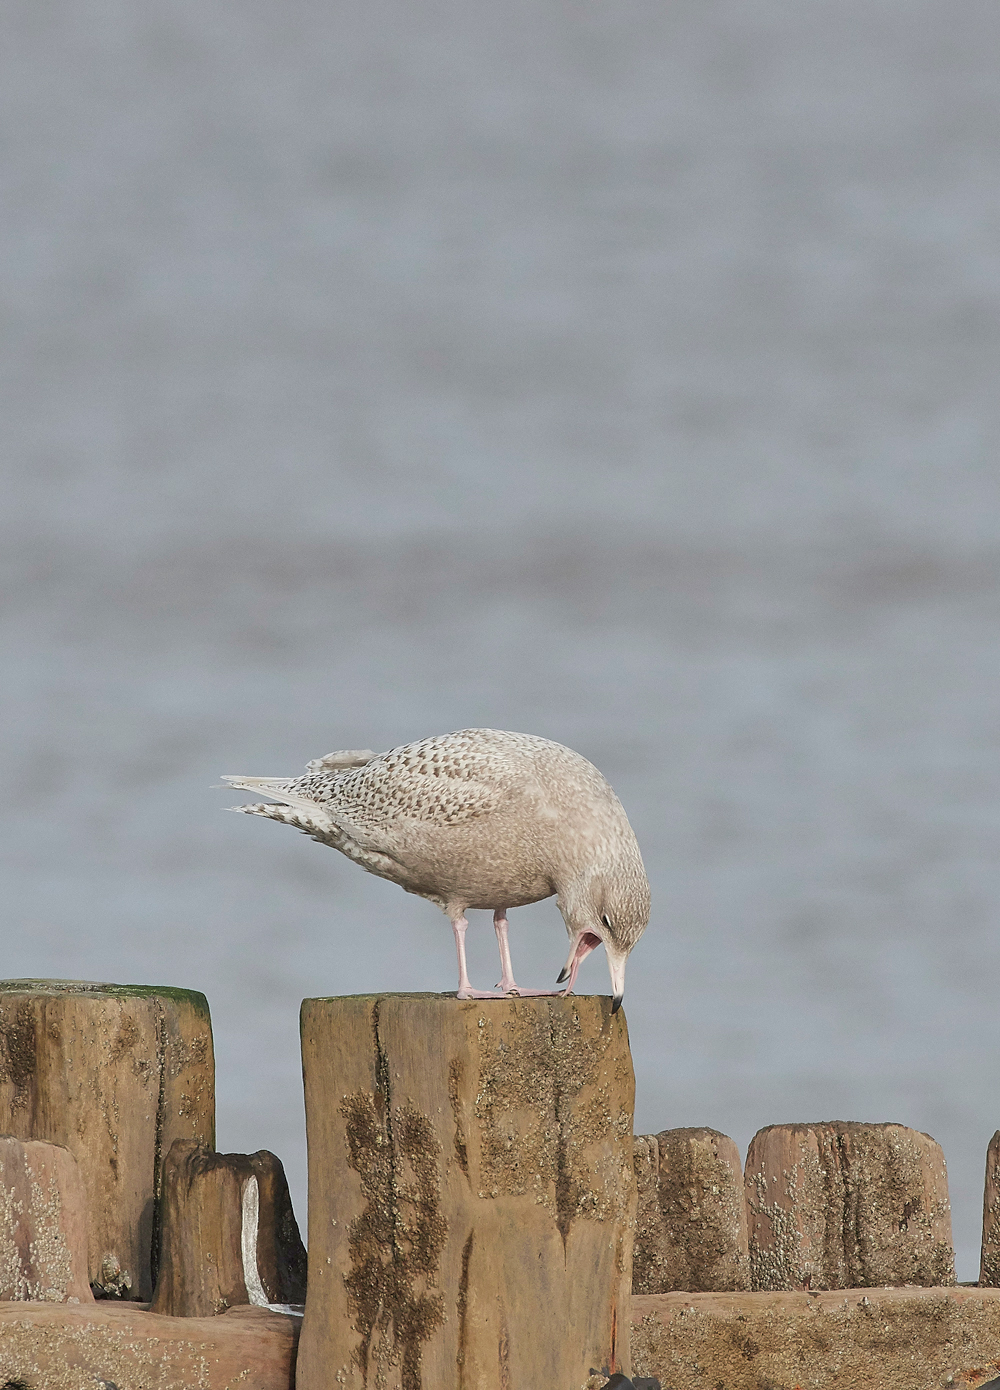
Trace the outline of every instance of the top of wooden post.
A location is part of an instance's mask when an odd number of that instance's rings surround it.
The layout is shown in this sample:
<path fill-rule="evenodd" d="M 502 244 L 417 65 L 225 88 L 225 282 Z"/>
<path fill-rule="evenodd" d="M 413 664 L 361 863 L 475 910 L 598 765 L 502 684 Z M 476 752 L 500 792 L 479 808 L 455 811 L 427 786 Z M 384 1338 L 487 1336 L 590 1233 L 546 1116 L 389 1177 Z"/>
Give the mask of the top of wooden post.
<path fill-rule="evenodd" d="M 173 986 L 126 984 L 72 980 L 24 978 L 0 980 L 0 994 L 32 994 L 104 996 L 120 998 L 127 997 L 146 997 L 170 999 L 179 1003 L 186 1003 L 198 1014 L 209 1020 L 210 1012 L 207 997 L 200 991 Z"/>
<path fill-rule="evenodd" d="M 582 994 L 574 993 L 567 995 L 560 993 L 533 995 L 499 995 L 494 998 L 478 999 L 458 999 L 456 991 L 435 992 L 431 991 L 370 991 L 354 994 L 306 997 L 302 1005 L 325 1004 L 348 1000 L 388 1000 L 409 999 L 458 1003 L 463 1006 L 483 1005 L 487 1007 L 515 1002 L 527 1002 L 531 1000 L 545 1002 L 563 1002 L 571 1005 L 585 1002 L 589 1005 L 596 1001 L 607 1004 L 609 1011 L 614 1001 L 611 994 Z"/>

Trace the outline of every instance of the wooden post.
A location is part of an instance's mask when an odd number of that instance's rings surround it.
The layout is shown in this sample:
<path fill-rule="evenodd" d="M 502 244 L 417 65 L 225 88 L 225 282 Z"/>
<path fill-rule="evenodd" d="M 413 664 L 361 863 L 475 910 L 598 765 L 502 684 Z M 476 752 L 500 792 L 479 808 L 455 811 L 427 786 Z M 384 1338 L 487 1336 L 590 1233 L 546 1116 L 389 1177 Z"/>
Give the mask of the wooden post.
<path fill-rule="evenodd" d="M 929 1136 L 896 1124 L 834 1123 L 772 1126 L 757 1133 L 748 1150 L 745 1175 L 753 1287 L 758 1290 L 829 1289 L 902 1285 L 945 1286 L 955 1283 L 946 1169 L 940 1146 Z"/>
<path fill-rule="evenodd" d="M 297 1390 L 364 1390 L 576 1390 L 593 1373 L 629 1369 L 629 1306 L 636 1195 L 631 1157 L 634 1080 L 624 1014 L 612 1015 L 609 997 L 554 997 L 461 1001 L 448 995 L 416 994 L 305 1000 L 301 1013 L 309 1162 L 309 1286 L 297 1371 Z"/>
<path fill-rule="evenodd" d="M 0 1301 L 94 1303 L 88 1279 L 88 1234 L 85 1196 L 77 1162 L 66 1148 L 46 1143 L 0 1136 Z"/>
<path fill-rule="evenodd" d="M 237 1305 L 303 1305 L 306 1299 L 306 1257 L 293 1212 L 283 1168 L 276 1156 L 264 1150 L 253 1154 L 217 1154 L 190 1141 L 176 1140 L 164 1163 L 161 1240 L 158 1281 L 150 1312 L 195 1318 L 215 1315 Z"/>
<path fill-rule="evenodd" d="M 996 1131 L 987 1149 L 984 1194 L 980 1276 L 979 1285 L 985 1287 L 1000 1287 L 1000 1131 Z"/>
<path fill-rule="evenodd" d="M 156 1245 L 161 1158 L 176 1137 L 212 1144 L 214 1140 L 214 1060 L 208 1007 L 203 994 L 179 989 L 54 981 L 0 981 L 0 1133 L 62 1145 L 77 1158 L 87 1199 L 89 1279 L 99 1297 L 122 1297 L 148 1301 L 153 1291 L 151 1254 Z"/>
<path fill-rule="evenodd" d="M 635 1162 L 639 1199 L 633 1271 L 633 1294 L 650 1294 L 674 1291 L 711 1292 L 748 1290 L 750 1283 L 747 1219 L 742 1170 L 737 1146 L 731 1138 L 708 1128 L 681 1128 L 635 1139 Z"/>

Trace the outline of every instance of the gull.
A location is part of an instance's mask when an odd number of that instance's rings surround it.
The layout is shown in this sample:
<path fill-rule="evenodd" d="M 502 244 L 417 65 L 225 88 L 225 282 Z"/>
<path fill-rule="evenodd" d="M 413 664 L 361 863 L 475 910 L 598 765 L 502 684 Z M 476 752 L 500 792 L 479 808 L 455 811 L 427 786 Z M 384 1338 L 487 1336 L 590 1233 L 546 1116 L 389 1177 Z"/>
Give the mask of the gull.
<path fill-rule="evenodd" d="M 341 852 L 363 868 L 439 906 L 451 921 L 459 961 L 458 999 L 479 999 L 512 995 L 552 995 L 561 991 L 521 989 L 513 977 L 506 911 L 555 895 L 570 938 L 569 957 L 556 982 L 572 991 L 580 963 L 603 942 L 617 1011 L 623 997 L 626 959 L 649 921 L 650 892 L 638 845 L 621 803 L 599 770 L 574 750 L 538 736 L 476 727 L 427 738 L 377 754 L 369 750 L 341 750 L 309 762 L 305 776 L 290 778 L 225 776 L 231 787 L 267 796 L 270 802 L 230 808 L 289 824 Z M 471 987 L 466 960 L 467 909 L 492 909 L 501 965 L 500 995 Z"/>

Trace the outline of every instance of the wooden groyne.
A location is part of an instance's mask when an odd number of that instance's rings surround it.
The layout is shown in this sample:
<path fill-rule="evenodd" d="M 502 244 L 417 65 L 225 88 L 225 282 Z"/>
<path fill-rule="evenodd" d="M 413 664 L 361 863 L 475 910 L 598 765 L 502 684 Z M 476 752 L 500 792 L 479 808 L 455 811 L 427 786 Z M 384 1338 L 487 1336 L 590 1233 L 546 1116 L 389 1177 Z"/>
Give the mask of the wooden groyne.
<path fill-rule="evenodd" d="M 753 1137 L 743 1172 L 734 1141 L 709 1129 L 679 1129 L 634 1139 L 639 1205 L 633 1292 L 644 1294 L 675 1292 L 814 1291 L 887 1286 L 949 1287 L 955 1283 L 950 1207 L 944 1155 L 931 1137 L 898 1124 L 833 1123 L 768 1126 Z"/>
<path fill-rule="evenodd" d="M 191 991 L 52 981 L 0 981 L 0 1390 L 509 1390 L 655 1390 L 837 1390 L 862 1384 L 884 1390 L 983 1385 L 1000 1371 L 1000 1134 L 987 1154 L 981 1286 L 956 1287 L 944 1156 L 932 1138 L 898 1125 L 837 1122 L 767 1126 L 754 1138 L 743 1166 L 733 1140 L 711 1129 L 675 1129 L 632 1138 L 634 1084 L 625 1018 L 603 997 L 472 1000 L 423 993 L 305 1000 L 301 1022 L 309 1159 L 308 1265 L 280 1162 L 275 1155 L 214 1152 L 214 1067 L 208 1003 Z"/>

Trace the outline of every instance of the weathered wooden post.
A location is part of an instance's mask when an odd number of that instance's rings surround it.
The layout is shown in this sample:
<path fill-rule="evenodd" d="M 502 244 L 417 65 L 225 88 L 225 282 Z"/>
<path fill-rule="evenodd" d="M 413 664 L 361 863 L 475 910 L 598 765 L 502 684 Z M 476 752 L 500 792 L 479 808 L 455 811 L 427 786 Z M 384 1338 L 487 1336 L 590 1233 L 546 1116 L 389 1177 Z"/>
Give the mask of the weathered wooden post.
<path fill-rule="evenodd" d="M 306 1291 L 306 1255 L 294 1216 L 283 1167 L 275 1155 L 264 1150 L 251 1154 L 217 1154 L 194 1142 L 176 1139 L 164 1162 L 159 1273 L 150 1312 L 185 1317 L 215 1316 L 240 1305 L 303 1305 Z"/>
<path fill-rule="evenodd" d="M 630 1285 L 636 1197 L 631 1155 L 634 1079 L 623 1012 L 613 1016 L 609 997 L 560 997 L 459 1001 L 453 995 L 415 994 L 305 1000 L 301 1013 L 309 1161 L 309 1286 L 296 1380 L 297 1389 L 406 1390 L 577 1390 L 594 1371 L 628 1370 Z"/>
<path fill-rule="evenodd" d="M 984 1194 L 980 1276 L 978 1282 L 981 1287 L 1000 1287 L 1000 1130 L 993 1135 L 987 1150 Z"/>
<path fill-rule="evenodd" d="M 900 1285 L 945 1286 L 955 1283 L 947 1177 L 942 1150 L 930 1136 L 900 1125 L 830 1122 L 810 1125 L 777 1125 L 758 1131 L 748 1150 L 745 1173 L 753 1286 L 755 1290 L 830 1289 Z"/>
<path fill-rule="evenodd" d="M 681 1290 L 691 1292 L 715 1292 L 749 1290 L 750 1278 L 747 1219 L 742 1166 L 734 1140 L 709 1128 L 681 1128 L 635 1138 L 634 1157 L 639 1199 L 633 1270 L 633 1293 L 650 1294 Z"/>
<path fill-rule="evenodd" d="M 42 1142 L 0 1136 L 0 1301 L 94 1303 L 88 1279 L 88 1234 L 85 1197 L 78 1166 L 72 1154 L 64 1147 Z"/>
<path fill-rule="evenodd" d="M 208 1006 L 203 994 L 179 989 L 56 981 L 16 980 L 0 982 L 0 1134 L 62 1145 L 76 1157 L 83 1183 L 88 1215 L 89 1279 L 99 1296 L 148 1300 L 152 1292 L 151 1254 L 154 1248 L 162 1157 L 176 1137 L 214 1143 L 214 1059 Z"/>

